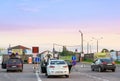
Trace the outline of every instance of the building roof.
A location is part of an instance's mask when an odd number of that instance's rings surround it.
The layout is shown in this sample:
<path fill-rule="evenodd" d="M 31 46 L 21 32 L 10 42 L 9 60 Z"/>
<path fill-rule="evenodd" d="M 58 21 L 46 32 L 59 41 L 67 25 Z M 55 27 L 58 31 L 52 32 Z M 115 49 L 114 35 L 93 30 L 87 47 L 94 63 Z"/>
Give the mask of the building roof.
<path fill-rule="evenodd" d="M 49 53 L 53 53 L 51 51 L 47 50 L 42 52 L 39 54 L 43 54 L 47 52 Z"/>
<path fill-rule="evenodd" d="M 29 49 L 30 51 L 30 48 L 20 45 L 16 45 L 18 46 L 11 47 L 8 49 L 23 49 L 21 50 Z"/>

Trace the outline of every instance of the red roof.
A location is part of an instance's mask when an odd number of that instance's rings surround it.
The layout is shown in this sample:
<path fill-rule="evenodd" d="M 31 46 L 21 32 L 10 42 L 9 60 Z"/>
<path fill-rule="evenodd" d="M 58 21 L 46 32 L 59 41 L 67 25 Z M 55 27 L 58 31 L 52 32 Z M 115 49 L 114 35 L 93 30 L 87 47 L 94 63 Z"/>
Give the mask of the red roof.
<path fill-rule="evenodd" d="M 26 49 L 30 49 L 30 48 L 20 45 L 16 45 L 18 46 L 10 47 L 10 49 L 21 49 L 25 50 Z"/>

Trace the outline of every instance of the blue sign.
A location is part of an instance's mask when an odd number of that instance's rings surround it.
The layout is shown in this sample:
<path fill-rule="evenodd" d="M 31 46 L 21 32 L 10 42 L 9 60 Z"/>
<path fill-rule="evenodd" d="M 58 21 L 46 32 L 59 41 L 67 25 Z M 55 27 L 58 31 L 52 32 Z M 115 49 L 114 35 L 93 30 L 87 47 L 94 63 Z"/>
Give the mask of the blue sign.
<path fill-rule="evenodd" d="M 74 56 L 76 55 L 72 56 L 72 60 L 76 60 L 76 56 Z"/>
<path fill-rule="evenodd" d="M 40 57 L 35 57 L 35 62 L 39 63 L 40 61 Z"/>
<path fill-rule="evenodd" d="M 11 55 L 12 54 L 12 50 L 8 49 L 8 54 Z"/>

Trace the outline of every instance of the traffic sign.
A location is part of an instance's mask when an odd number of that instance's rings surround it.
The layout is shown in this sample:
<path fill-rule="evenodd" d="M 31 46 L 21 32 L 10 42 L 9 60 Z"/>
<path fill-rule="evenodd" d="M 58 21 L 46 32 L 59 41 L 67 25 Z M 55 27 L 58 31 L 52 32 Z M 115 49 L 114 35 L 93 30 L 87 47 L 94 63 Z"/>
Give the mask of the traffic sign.
<path fill-rule="evenodd" d="M 39 53 L 39 47 L 32 47 L 32 53 Z"/>
<path fill-rule="evenodd" d="M 40 57 L 36 57 L 35 60 L 35 62 L 39 63 L 40 61 Z"/>
<path fill-rule="evenodd" d="M 74 56 L 76 55 L 72 56 L 72 60 L 76 60 L 76 56 Z"/>

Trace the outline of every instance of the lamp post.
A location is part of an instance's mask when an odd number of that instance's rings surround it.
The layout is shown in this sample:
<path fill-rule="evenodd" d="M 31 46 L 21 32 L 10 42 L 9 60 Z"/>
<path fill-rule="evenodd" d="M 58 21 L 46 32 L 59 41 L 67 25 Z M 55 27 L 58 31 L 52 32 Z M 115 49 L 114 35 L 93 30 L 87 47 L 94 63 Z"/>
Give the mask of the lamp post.
<path fill-rule="evenodd" d="M 82 62 L 83 52 L 84 54 L 83 49 L 83 34 L 80 29 L 79 32 L 81 35 L 81 60 Z"/>
<path fill-rule="evenodd" d="M 87 44 L 87 49 L 86 47 L 87 54 L 91 53 L 91 47 L 90 42 L 93 40 L 88 41 L 84 40 Z"/>
<path fill-rule="evenodd" d="M 93 37 L 91 38 L 94 39 L 97 41 L 97 53 L 98 53 L 99 46 L 98 48 L 99 45 L 99 42 L 98 41 L 104 38 L 102 37 L 101 37 L 98 39 L 97 39 Z"/>

